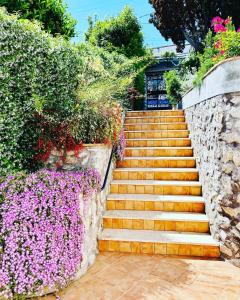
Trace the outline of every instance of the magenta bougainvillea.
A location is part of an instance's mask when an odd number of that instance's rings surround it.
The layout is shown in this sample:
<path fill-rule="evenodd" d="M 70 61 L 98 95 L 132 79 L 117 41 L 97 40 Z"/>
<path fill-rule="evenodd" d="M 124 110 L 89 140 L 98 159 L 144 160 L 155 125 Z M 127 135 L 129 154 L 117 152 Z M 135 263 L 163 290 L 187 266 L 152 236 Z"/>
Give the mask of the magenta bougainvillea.
<path fill-rule="evenodd" d="M 60 288 L 66 285 L 76 272 L 82 260 L 82 248 L 84 233 L 84 227 L 79 213 L 80 209 L 80 200 L 84 202 L 85 207 L 94 192 L 100 188 L 100 176 L 94 169 L 76 172 L 57 172 L 44 170 L 28 175 L 19 174 L 14 176 L 9 176 L 0 185 L 0 300 L 4 297 L 11 299 L 16 295 L 24 295 L 41 292 L 46 287 L 56 287 Z M 83 200 L 82 199 L 79 194 L 83 194 Z"/>

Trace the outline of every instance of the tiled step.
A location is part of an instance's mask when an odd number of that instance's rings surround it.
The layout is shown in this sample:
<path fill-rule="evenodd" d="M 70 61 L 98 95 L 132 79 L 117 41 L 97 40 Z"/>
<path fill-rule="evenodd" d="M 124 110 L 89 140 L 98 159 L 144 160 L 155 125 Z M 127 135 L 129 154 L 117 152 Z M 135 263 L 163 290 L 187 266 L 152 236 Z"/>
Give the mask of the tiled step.
<path fill-rule="evenodd" d="M 125 130 L 128 131 L 135 131 L 154 130 L 187 130 L 187 124 L 185 123 L 151 123 L 133 124 L 127 124 L 127 122 L 124 126 Z"/>
<path fill-rule="evenodd" d="M 126 114 L 127 117 L 134 117 L 139 116 L 143 117 L 148 116 L 184 116 L 184 114 L 183 110 L 153 110 L 151 111 L 128 111 Z"/>
<path fill-rule="evenodd" d="M 209 225 L 207 217 L 205 214 L 193 213 L 173 212 L 151 211 L 120 210 L 110 210 L 105 212 L 103 219 L 103 228 L 122 229 L 149 230 L 172 231 L 205 233 L 209 232 Z"/>
<path fill-rule="evenodd" d="M 118 180 L 180 180 L 197 181 L 199 178 L 198 170 L 194 168 L 118 168 L 114 170 L 113 175 L 113 179 Z"/>
<path fill-rule="evenodd" d="M 142 117 L 136 116 L 134 117 L 127 117 L 125 118 L 125 122 L 126 124 L 130 124 L 135 123 L 133 124 L 144 123 L 170 123 L 185 122 L 185 117 L 183 116 L 146 116 Z"/>
<path fill-rule="evenodd" d="M 188 138 L 166 138 L 164 139 L 127 139 L 126 142 L 126 146 L 129 147 L 184 147 L 191 146 L 191 140 Z"/>
<path fill-rule="evenodd" d="M 214 257 L 216 258 L 220 256 L 219 245 L 209 234 L 191 233 L 163 232 L 159 231 L 143 230 L 113 229 L 104 229 L 99 238 L 99 247 L 100 251 L 112 251 L 132 253 L 154 254 L 169 255 L 191 256 L 204 257 Z"/>
<path fill-rule="evenodd" d="M 169 138 L 188 138 L 189 136 L 189 131 L 187 130 L 160 130 L 162 131 L 154 130 L 146 130 L 144 131 L 125 131 L 125 138 L 128 139 L 146 139 Z"/>
<path fill-rule="evenodd" d="M 190 195 L 201 196 L 201 184 L 196 181 L 168 181 L 146 180 L 113 180 L 110 187 L 110 193 L 131 194 L 143 194 L 166 195 Z"/>
<path fill-rule="evenodd" d="M 123 161 L 118 161 L 117 163 L 117 167 L 120 168 L 192 168 L 196 167 L 196 161 L 194 157 L 125 157 Z"/>
<path fill-rule="evenodd" d="M 203 213 L 205 208 L 205 202 L 203 197 L 199 196 L 188 196 L 160 195 L 138 194 L 110 194 L 107 199 L 107 209 L 110 210 L 136 210 L 164 211 L 187 212 L 192 212 Z"/>
<path fill-rule="evenodd" d="M 193 156 L 193 151 L 192 147 L 129 147 L 125 149 L 125 156 L 128 157 L 174 157 L 172 156 L 179 157 L 189 157 Z"/>

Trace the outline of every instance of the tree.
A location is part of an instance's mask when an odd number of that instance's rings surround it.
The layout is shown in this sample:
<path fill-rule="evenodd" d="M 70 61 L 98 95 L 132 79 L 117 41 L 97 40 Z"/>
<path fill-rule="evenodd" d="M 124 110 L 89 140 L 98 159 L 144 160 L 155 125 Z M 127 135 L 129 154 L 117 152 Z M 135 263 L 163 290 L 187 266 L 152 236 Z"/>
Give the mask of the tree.
<path fill-rule="evenodd" d="M 143 56 L 145 53 L 145 49 L 143 43 L 143 35 L 141 31 L 141 27 L 136 16 L 134 14 L 133 10 L 127 6 L 123 10 L 117 17 L 113 17 L 103 20 L 99 20 L 94 23 L 92 19 L 93 18 L 89 18 L 89 27 L 87 32 L 85 35 L 87 41 L 92 45 L 102 47 L 111 52 L 115 51 L 126 56 L 130 58 L 136 56 Z"/>
<path fill-rule="evenodd" d="M 184 49 L 186 40 L 197 51 L 202 51 L 203 47 L 203 41 L 209 29 L 212 18 L 218 16 L 225 18 L 232 15 L 234 25 L 238 27 L 240 24 L 239 14 L 240 15 L 240 0 L 214 0 L 216 1 L 208 0 L 149 0 L 155 11 L 151 16 L 150 20 L 160 32 L 166 40 L 171 39 L 177 47 L 177 50 L 181 52 Z"/>
<path fill-rule="evenodd" d="M 5 7 L 9 13 L 19 13 L 21 18 L 24 18 L 32 20 L 38 20 L 43 24 L 43 28 L 50 33 L 54 35 L 60 34 L 66 38 L 69 38 L 75 36 L 75 28 L 76 22 L 71 15 L 67 12 L 67 8 L 63 0 L 0 0 L 0 5 Z"/>

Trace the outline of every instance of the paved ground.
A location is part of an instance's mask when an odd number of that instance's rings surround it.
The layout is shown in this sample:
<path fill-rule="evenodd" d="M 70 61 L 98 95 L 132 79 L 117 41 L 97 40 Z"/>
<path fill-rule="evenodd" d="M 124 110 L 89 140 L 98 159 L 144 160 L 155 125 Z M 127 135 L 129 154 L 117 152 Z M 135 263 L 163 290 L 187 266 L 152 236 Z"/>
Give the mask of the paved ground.
<path fill-rule="evenodd" d="M 206 260 L 200 260 L 173 258 L 169 258 L 161 256 L 141 255 L 133 255 L 113 253 L 102 253 L 98 257 L 96 262 L 86 275 L 59 294 L 61 300 L 146 300 L 231 300 L 240 300 L 240 269 L 222 261 Z M 56 296 L 49 296 L 38 299 L 45 300 L 55 300 Z"/>

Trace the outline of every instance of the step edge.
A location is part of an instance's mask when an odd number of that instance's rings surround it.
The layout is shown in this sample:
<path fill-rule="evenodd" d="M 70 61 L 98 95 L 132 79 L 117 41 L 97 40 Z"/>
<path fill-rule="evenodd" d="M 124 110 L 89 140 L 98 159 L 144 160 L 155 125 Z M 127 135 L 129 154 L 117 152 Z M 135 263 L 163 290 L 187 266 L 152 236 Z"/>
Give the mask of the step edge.
<path fill-rule="evenodd" d="M 219 247 L 220 243 L 214 240 L 212 236 L 210 234 L 204 233 L 180 232 L 175 232 L 163 231 L 141 230 L 137 230 L 137 232 L 139 235 L 142 233 L 148 232 L 149 236 L 151 234 L 157 235 L 158 232 L 161 232 L 162 235 L 167 237 L 168 236 L 173 234 L 181 236 L 183 235 L 194 236 L 204 236 L 204 237 L 212 239 L 212 241 L 202 242 L 201 243 L 188 241 L 174 241 L 174 238 L 172 241 L 168 241 L 161 239 L 142 238 L 141 240 L 138 238 L 133 239 L 132 237 L 128 238 L 121 238 L 121 239 L 117 236 L 108 237 L 104 236 L 105 234 L 116 232 L 116 233 L 127 232 L 136 234 L 136 230 L 125 229 L 103 229 L 102 233 L 99 235 L 98 240 L 106 240 L 110 241 L 112 240 L 117 241 L 144 242 L 160 243 L 167 244 L 184 244 L 184 245 L 188 244 L 193 245 L 214 246 Z"/>

